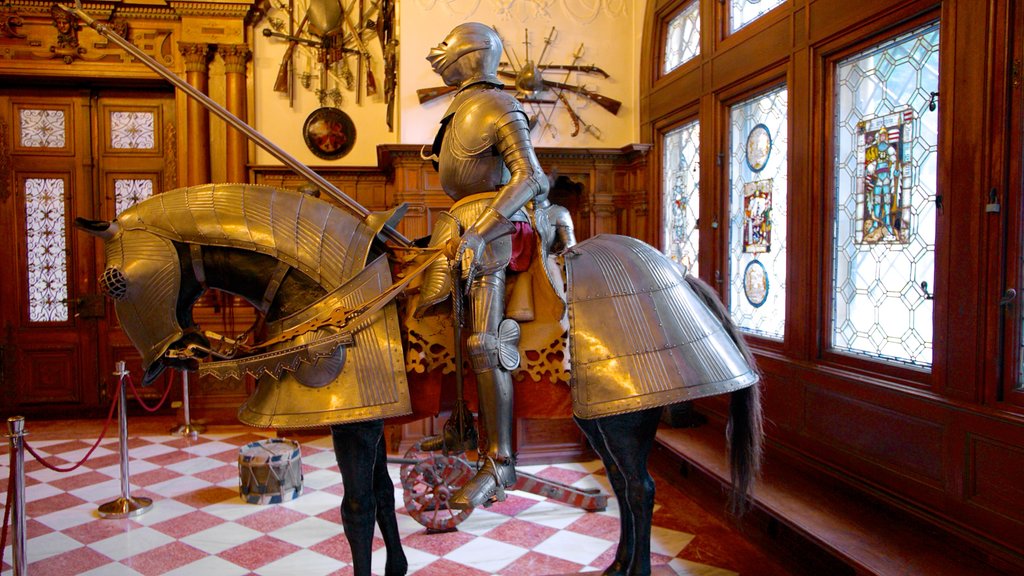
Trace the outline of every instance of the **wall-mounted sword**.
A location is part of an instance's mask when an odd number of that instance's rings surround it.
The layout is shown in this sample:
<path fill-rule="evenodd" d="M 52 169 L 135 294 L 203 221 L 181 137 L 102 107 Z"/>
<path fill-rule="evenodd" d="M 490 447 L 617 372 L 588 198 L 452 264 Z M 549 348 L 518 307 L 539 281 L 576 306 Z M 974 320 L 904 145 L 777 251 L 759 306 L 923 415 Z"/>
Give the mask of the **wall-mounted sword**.
<path fill-rule="evenodd" d="M 353 213 L 364 219 L 372 213 L 306 165 L 302 163 L 216 102 L 112 30 L 106 25 L 95 20 L 82 9 L 80 0 L 76 0 L 76 5 L 72 7 L 56 4 L 63 10 L 75 16 L 98 33 L 141 61 L 145 65 L 179 89 L 198 101 L 211 112 L 245 135 L 255 143 L 298 174 L 306 178 Z M 381 232 L 390 240 L 407 248 L 412 242 L 392 227 L 386 225 Z"/>

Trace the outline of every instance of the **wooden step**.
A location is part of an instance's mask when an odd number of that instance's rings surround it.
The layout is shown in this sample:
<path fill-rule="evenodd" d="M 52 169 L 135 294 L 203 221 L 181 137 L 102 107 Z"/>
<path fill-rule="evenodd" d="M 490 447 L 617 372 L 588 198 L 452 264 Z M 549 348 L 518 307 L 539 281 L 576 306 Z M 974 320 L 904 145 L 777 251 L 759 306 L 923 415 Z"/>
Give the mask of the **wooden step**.
<path fill-rule="evenodd" d="M 984 554 L 951 535 L 911 515 L 810 468 L 778 450 L 769 449 L 762 476 L 753 492 L 754 513 L 768 516 L 768 529 L 776 522 L 810 545 L 848 566 L 852 574 L 878 575 L 993 576 L 1008 574 L 989 565 Z M 711 481 L 725 486 L 729 477 L 724 435 L 720 427 L 707 425 L 696 428 L 673 428 L 662 425 L 656 440 L 669 453 L 669 457 L 678 459 L 691 478 L 680 478 L 680 489 L 685 490 L 687 481 Z"/>

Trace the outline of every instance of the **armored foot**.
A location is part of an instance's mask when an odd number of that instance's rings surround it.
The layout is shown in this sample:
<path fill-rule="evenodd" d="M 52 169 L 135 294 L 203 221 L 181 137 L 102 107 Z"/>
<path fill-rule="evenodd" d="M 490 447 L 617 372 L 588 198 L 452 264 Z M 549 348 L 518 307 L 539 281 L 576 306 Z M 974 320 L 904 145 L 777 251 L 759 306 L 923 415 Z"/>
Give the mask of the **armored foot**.
<path fill-rule="evenodd" d="M 516 481 L 516 475 L 514 463 L 511 459 L 501 462 L 488 457 L 482 468 L 478 471 L 476 475 L 457 491 L 449 501 L 449 506 L 454 509 L 469 509 L 489 505 L 495 502 L 500 502 L 506 500 L 505 489 L 512 487 Z"/>

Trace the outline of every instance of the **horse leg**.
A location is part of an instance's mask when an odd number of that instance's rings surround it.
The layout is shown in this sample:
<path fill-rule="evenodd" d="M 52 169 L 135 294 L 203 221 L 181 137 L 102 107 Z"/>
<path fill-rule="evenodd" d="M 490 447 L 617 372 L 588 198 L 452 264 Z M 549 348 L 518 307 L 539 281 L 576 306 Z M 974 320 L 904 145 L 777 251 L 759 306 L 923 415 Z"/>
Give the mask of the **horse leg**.
<path fill-rule="evenodd" d="M 655 492 L 654 482 L 647 470 L 647 463 L 660 416 L 660 409 L 649 409 L 644 411 L 595 419 L 591 421 L 597 432 L 595 440 L 591 440 L 592 444 L 602 443 L 608 459 L 617 470 L 624 487 L 624 495 L 616 494 L 620 499 L 620 513 L 629 517 L 628 521 L 621 522 L 624 533 L 620 537 L 620 547 L 617 552 L 616 561 L 606 574 L 639 575 L 650 575 L 650 538 Z"/>
<path fill-rule="evenodd" d="M 378 444 L 382 441 L 383 420 L 366 422 L 335 425 L 331 426 L 333 444 L 343 483 L 344 493 L 340 512 L 345 535 L 350 547 L 353 560 L 353 570 L 356 576 L 370 576 L 372 548 L 376 507 L 374 496 L 374 472 Z"/>
<path fill-rule="evenodd" d="M 395 513 L 395 502 L 394 483 L 387 470 L 387 454 L 383 438 L 378 444 L 376 454 L 373 482 L 374 497 L 376 504 L 376 519 L 386 546 L 387 556 L 385 570 L 385 576 L 404 576 L 409 566 L 401 543 L 397 520 Z"/>
<path fill-rule="evenodd" d="M 626 481 L 603 440 L 595 420 L 583 420 L 574 416 L 574 419 L 587 438 L 591 446 L 598 454 L 601 459 L 619 505 L 620 534 L 613 563 L 603 572 L 603 576 L 621 576 L 631 561 L 630 555 L 634 545 L 633 540 L 633 517 L 629 507 L 626 489 Z"/>

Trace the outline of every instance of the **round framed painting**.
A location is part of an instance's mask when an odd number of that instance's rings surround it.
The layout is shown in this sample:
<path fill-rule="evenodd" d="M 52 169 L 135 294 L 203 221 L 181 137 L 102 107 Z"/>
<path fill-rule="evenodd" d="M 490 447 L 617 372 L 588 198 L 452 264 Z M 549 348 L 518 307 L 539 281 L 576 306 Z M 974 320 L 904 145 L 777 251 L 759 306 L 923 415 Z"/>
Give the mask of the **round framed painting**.
<path fill-rule="evenodd" d="M 328 160 L 338 159 L 346 155 L 353 147 L 356 135 L 354 123 L 346 113 L 339 109 L 331 107 L 321 107 L 311 113 L 307 118 L 303 127 L 303 138 L 310 151 L 320 158 Z"/>

